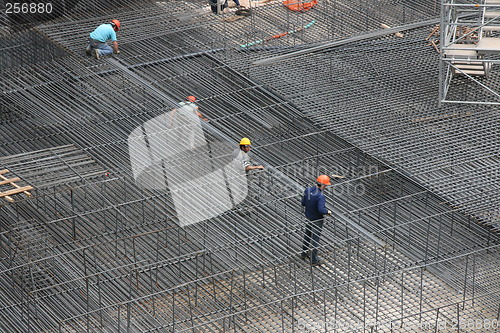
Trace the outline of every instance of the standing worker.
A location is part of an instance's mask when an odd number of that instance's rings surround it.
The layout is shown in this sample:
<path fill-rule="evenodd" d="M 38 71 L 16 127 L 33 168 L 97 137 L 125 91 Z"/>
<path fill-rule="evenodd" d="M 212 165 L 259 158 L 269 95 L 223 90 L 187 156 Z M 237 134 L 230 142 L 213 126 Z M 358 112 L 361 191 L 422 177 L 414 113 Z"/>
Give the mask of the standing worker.
<path fill-rule="evenodd" d="M 228 6 L 228 1 L 226 0 L 211 0 L 207 1 L 209 2 L 211 9 L 214 14 L 221 14 L 225 12 L 225 10 Z M 237 9 L 240 9 L 241 7 L 239 0 L 233 0 L 235 4 Z"/>
<path fill-rule="evenodd" d="M 174 140 L 182 147 L 192 150 L 205 144 L 205 140 L 198 118 L 207 121 L 209 120 L 198 111 L 198 107 L 195 103 L 197 99 L 195 96 L 187 96 L 185 101 L 179 103 L 179 107 L 171 110 L 167 119 L 167 123 L 169 130 L 169 135 L 172 135 Z"/>
<path fill-rule="evenodd" d="M 302 260 L 308 258 L 308 254 L 311 253 L 310 261 L 313 266 L 319 266 L 325 262 L 317 256 L 320 237 L 324 222 L 324 215 L 331 215 L 331 211 L 326 208 L 326 202 L 324 194 L 322 192 L 326 187 L 327 185 L 331 185 L 330 177 L 326 175 L 320 175 L 316 180 L 317 185 L 306 188 L 301 202 L 305 209 L 305 215 L 308 221 L 306 222 L 304 239 L 301 256 Z"/>
<path fill-rule="evenodd" d="M 94 31 L 90 33 L 89 42 L 86 51 L 87 56 L 93 55 L 96 59 L 100 59 L 100 57 L 112 54 L 112 53 L 119 54 L 118 44 L 116 34 L 116 32 L 120 30 L 121 24 L 119 20 L 113 19 L 108 23 L 102 24 L 97 27 Z M 106 42 L 111 39 L 113 47 L 109 46 Z"/>
<path fill-rule="evenodd" d="M 233 152 L 233 156 L 237 159 L 241 161 L 244 167 L 247 172 L 251 170 L 264 169 L 264 166 L 260 165 L 251 165 L 253 164 L 251 159 L 249 155 L 249 151 L 251 150 L 251 143 L 249 139 L 245 137 L 241 139 L 239 145 L 239 149 L 237 149 Z"/>
<path fill-rule="evenodd" d="M 246 173 L 247 185 L 247 192 L 246 196 L 248 200 L 245 200 L 241 203 L 239 211 L 240 214 L 247 214 L 253 211 L 253 209 L 250 205 L 249 202 L 259 201 L 259 198 L 262 190 L 258 183 L 257 174 L 249 171 L 256 170 L 263 170 L 265 166 L 259 165 L 255 165 L 252 160 L 249 154 L 251 147 L 251 143 L 249 138 L 245 137 L 240 140 L 239 144 L 239 148 L 236 148 L 233 152 L 233 157 L 241 163 Z"/>

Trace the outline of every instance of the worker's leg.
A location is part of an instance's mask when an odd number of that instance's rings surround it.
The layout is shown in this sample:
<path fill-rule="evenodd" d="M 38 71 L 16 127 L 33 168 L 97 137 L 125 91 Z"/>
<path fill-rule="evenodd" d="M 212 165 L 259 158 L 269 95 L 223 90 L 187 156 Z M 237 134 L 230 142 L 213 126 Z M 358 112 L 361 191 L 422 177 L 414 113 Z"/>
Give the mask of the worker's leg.
<path fill-rule="evenodd" d="M 208 1 L 210 6 L 213 13 L 216 14 L 218 13 L 218 4 L 217 0 L 210 0 Z"/>
<path fill-rule="evenodd" d="M 228 7 L 227 0 L 218 0 L 218 10 L 217 14 L 221 14 L 225 12 L 223 11 Z"/>
<path fill-rule="evenodd" d="M 113 53 L 113 49 L 108 45 L 105 43 L 99 43 L 98 45 L 97 43 L 97 48 L 99 51 L 100 56 L 104 56 L 109 55 Z"/>
<path fill-rule="evenodd" d="M 258 175 L 259 177 L 259 172 L 256 170 L 252 170 L 247 172 L 247 200 L 251 201 L 254 204 L 260 200 L 260 193 L 259 180 Z"/>
<path fill-rule="evenodd" d="M 92 38 L 89 38 L 88 40 L 88 44 L 86 48 L 86 52 L 87 56 L 90 56 L 92 54 L 92 50 L 95 48 L 95 44 Z"/>
<path fill-rule="evenodd" d="M 310 249 L 311 243 L 311 239 L 313 223 L 312 221 L 307 220 L 306 224 L 305 225 L 304 239 L 303 241 L 302 252 L 301 256 L 305 257 Z"/>
<path fill-rule="evenodd" d="M 314 264 L 318 262 L 318 256 L 317 256 L 321 233 L 323 226 L 324 219 L 320 219 L 315 221 L 311 222 L 312 226 L 312 247 L 313 249 L 311 255 L 311 263 Z"/>

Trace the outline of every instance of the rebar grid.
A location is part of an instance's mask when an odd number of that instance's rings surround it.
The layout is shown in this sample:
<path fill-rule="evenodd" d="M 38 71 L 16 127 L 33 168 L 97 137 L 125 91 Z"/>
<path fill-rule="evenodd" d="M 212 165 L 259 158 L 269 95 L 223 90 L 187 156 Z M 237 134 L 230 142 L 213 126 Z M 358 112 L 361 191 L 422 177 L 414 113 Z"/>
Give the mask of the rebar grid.
<path fill-rule="evenodd" d="M 258 68 L 253 72 L 258 80 L 272 87 L 303 109 L 320 126 L 330 129 L 358 147 L 390 162 L 419 180 L 423 185 L 439 193 L 452 204 L 492 225 L 498 224 L 499 182 L 498 136 L 499 120 L 496 108 L 491 106 L 449 105 L 438 106 L 436 102 L 437 80 L 437 67 L 430 68 L 437 60 L 430 47 L 426 53 L 420 38 L 427 33 L 424 29 L 413 33 L 403 41 L 394 37 L 371 42 L 361 42 L 343 47 L 333 52 L 300 58 L 301 66 L 294 66 L 293 61 L 272 65 L 277 75 L 271 76 L 266 74 L 269 68 Z M 309 85 L 305 72 L 314 74 L 314 85 Z M 404 56 L 400 47 L 403 42 L 405 52 Z M 291 83 L 297 88 L 290 92 Z M 382 57 L 392 59 L 386 62 Z"/>
<path fill-rule="evenodd" d="M 459 140 L 439 147 L 460 163 L 462 177 L 479 163 L 487 181 L 493 180 L 490 199 L 462 198 L 476 210 L 471 218 L 463 214 L 464 207 L 446 202 L 449 192 L 459 198 L 468 193 L 463 184 L 447 182 L 449 160 L 421 163 L 434 153 L 426 142 L 428 136 L 437 142 L 447 137 L 439 126 L 450 119 L 423 119 L 407 124 L 409 119 L 422 118 L 421 110 L 433 104 L 418 94 L 430 92 L 430 79 L 401 84 L 375 55 L 375 51 L 408 53 L 414 48 L 392 37 L 346 46 L 346 53 L 333 62 L 330 54 L 313 55 L 298 66 L 276 66 L 263 70 L 251 67 L 250 62 L 301 44 L 338 38 L 378 28 L 379 18 L 393 19 L 394 25 L 435 15 L 435 3 L 399 4 L 333 1 L 301 16 L 288 13 L 277 3 L 255 9 L 252 17 L 229 24 L 188 4 L 172 3 L 143 4 L 117 10 L 128 24 L 119 35 L 123 52 L 120 58 L 101 61 L 80 57 L 85 34 L 101 21 L 88 12 L 72 17 L 78 24 L 66 25 L 67 16 L 39 28 L 47 38 L 68 51 L 67 56 L 47 63 L 35 58 L 32 65 L 5 70 L 1 84 L 7 112 L 0 151 L 17 167 L 15 154 L 28 154 L 35 162 L 40 158 L 30 152 L 69 145 L 78 147 L 78 156 L 92 156 L 91 166 L 110 172 L 96 177 L 65 178 L 50 186 L 33 176 L 36 196 L 0 206 L 0 300 L 0 330 L 11 332 L 50 331 L 68 332 L 169 331 L 231 332 L 335 330 L 331 325 L 343 323 L 351 326 L 335 329 L 339 332 L 374 330 L 374 322 L 393 324 L 378 331 L 422 332 L 437 327 L 439 320 L 498 319 L 498 265 L 498 235 L 477 223 L 480 209 L 495 207 L 495 173 L 485 161 L 494 157 L 495 142 L 474 152 L 460 151 Z M 183 228 L 178 226 L 173 200 L 168 191 L 148 190 L 135 183 L 130 169 L 126 136 L 144 122 L 172 109 L 177 101 L 193 93 L 199 98 L 200 111 L 211 119 L 203 126 L 208 142 L 235 145 L 243 135 L 253 139 L 253 154 L 268 170 L 250 176 L 253 191 L 244 204 L 209 220 Z M 335 215 L 326 222 L 320 249 L 328 264 L 316 269 L 298 258 L 302 237 L 303 216 L 300 207 L 301 190 L 321 172 L 345 175 L 325 192 Z M 238 52 L 237 45 L 306 24 L 311 17 L 319 20 L 314 30 L 271 41 L 269 50 Z M 385 92 L 373 88 L 366 73 L 377 73 L 373 85 L 390 79 Z M 440 186 L 435 188 L 414 182 L 408 174 L 426 177 Z M 417 155 L 412 152 L 419 143 L 426 147 Z M 461 136 L 458 122 L 450 136 Z M 489 134 L 486 129 L 476 135 L 477 141 Z M 423 66 L 427 59 L 415 57 L 416 64 Z M 149 15 L 158 20 L 144 27 Z M 485 116 L 480 126 L 491 128 Z M 35 172 L 25 168 L 27 178 Z M 435 116 L 431 109 L 422 116 Z M 182 156 L 174 163 L 187 163 Z M 386 108 L 398 116 L 381 112 Z M 417 44 L 416 34 L 409 39 Z"/>
<path fill-rule="evenodd" d="M 258 211 L 250 213 L 250 218 L 246 220 L 234 212 L 202 225 L 196 225 L 188 231 L 177 227 L 172 218 L 162 230 L 156 230 L 159 222 L 153 222 L 157 213 L 160 219 L 166 215 L 165 211 L 157 211 L 159 206 L 166 207 L 165 196 L 161 198 L 148 197 L 137 200 L 132 199 L 141 196 L 132 187 L 126 191 L 126 202 L 116 205 L 117 199 L 110 200 L 110 206 L 105 209 L 131 218 L 119 222 L 118 229 L 112 230 L 116 222 L 102 215 L 102 210 L 84 212 L 58 220 L 48 217 L 52 222 L 45 226 L 56 232 L 62 247 L 57 261 L 50 256 L 6 269 L 4 273 L 24 281 L 17 272 L 27 271 L 24 267 L 47 267 L 46 262 L 52 263 L 53 269 L 59 270 L 64 267 L 64 273 L 50 274 L 59 277 L 58 281 L 44 284 L 44 279 L 36 275 L 35 284 L 26 286 L 33 295 L 40 295 L 41 300 L 49 299 L 61 293 L 74 297 L 74 292 L 90 279 L 103 295 L 94 297 L 111 299 L 109 304 L 118 304 L 128 299 L 120 297 L 116 293 L 108 294 L 107 290 L 130 288 L 129 283 L 154 276 L 165 284 L 178 274 L 159 277 L 151 271 L 174 265 L 204 255 L 217 259 L 208 266 L 213 268 L 214 264 L 224 271 L 233 267 L 246 267 L 253 271 L 252 267 L 276 267 L 281 262 L 291 260 L 295 264 L 302 233 L 300 213 L 297 208 L 298 194 L 293 197 L 258 205 Z M 379 229 L 377 234 L 395 247 L 382 250 L 375 243 L 371 246 L 363 242 L 357 232 L 337 221 L 329 225 L 325 231 L 323 251 L 336 269 L 344 266 L 347 281 L 356 280 L 360 277 L 375 275 L 403 267 L 413 267 L 415 260 L 426 265 L 435 260 L 462 252 L 471 253 L 469 248 L 463 248 L 464 243 L 474 248 L 473 242 L 479 242 L 479 247 L 487 246 L 492 235 L 474 223 L 467 225 L 460 214 L 448 210 L 431 198 L 423 200 L 419 197 L 426 193 L 417 193 L 412 196 L 408 195 L 387 204 L 392 211 L 398 212 L 402 216 L 393 216 L 393 221 L 409 221 L 397 226 Z M 94 198 L 121 193 L 115 189 L 131 186 L 126 178 L 113 185 L 117 180 L 96 185 L 95 194 L 87 193 L 92 187 L 87 185 L 68 193 L 64 193 L 53 203 L 58 205 L 57 216 L 64 212 L 64 203 L 72 199 L 80 205 L 84 203 L 80 198 Z M 213 271 L 203 274 L 196 268 L 178 267 L 179 278 L 186 281 L 174 280 L 173 285 L 177 286 L 193 280 L 190 272 L 196 271 L 196 276 L 206 275 L 218 281 L 218 275 Z M 148 224 L 131 228 L 127 226 L 141 219 L 137 215 L 140 206 L 152 215 L 141 220 Z M 401 181 L 396 181 L 392 190 L 389 182 L 384 182 L 386 193 L 401 194 Z M 68 222 L 81 216 L 85 223 L 78 224 L 79 234 L 75 237 Z M 68 252 L 76 238 L 79 244 L 91 242 L 90 248 L 78 249 Z M 103 240 L 114 234 L 125 234 L 132 236 L 99 244 Z M 459 289 L 462 282 L 461 278 L 452 277 L 445 280 Z M 39 211 L 51 215 L 52 201 L 45 210 L 39 201 Z M 404 248 L 411 249 L 413 260 L 401 256 Z M 481 277 L 495 281 L 495 267 L 492 273 L 483 273 Z M 99 307 L 88 316 L 99 313 L 97 321 L 102 322 L 103 318 Z M 75 208 L 81 210 L 88 210 L 95 206 L 90 202 L 86 206 Z M 392 209 L 392 203 L 400 203 L 406 209 Z M 154 297 L 149 290 L 139 292 L 147 298 Z M 334 276 L 326 280 L 330 287 L 332 280 L 345 281 Z M 123 287 L 104 287 L 114 281 Z M 415 212 L 425 212 L 423 219 L 415 216 Z M 187 320 L 185 312 L 177 325 Z M 470 233 L 470 226 L 477 231 L 476 236 Z M 282 224 L 274 229 L 269 222 Z M 358 221 L 363 225 L 364 220 L 369 226 L 370 222 L 363 218 Z M 167 319 L 164 325 L 176 325 Z M 96 235 L 91 238 L 79 238 L 91 234 Z M 268 294 L 269 302 L 274 302 L 273 296 Z M 67 270 L 77 278 L 69 278 Z M 423 241 L 418 241 L 414 236 L 421 236 Z M 147 279 L 143 285 L 153 285 Z M 216 292 L 213 297 L 225 297 Z M 102 304 L 103 310 L 107 311 L 109 307 Z M 463 236 L 468 239 L 462 241 L 457 238 Z M 434 231 L 439 220 L 439 231 Z M 421 207 L 425 202 L 432 206 Z M 426 266 L 427 270 L 431 270 L 433 266 Z M 282 219 L 275 218 L 283 213 Z M 310 270 L 307 265 L 302 269 Z M 125 291 L 122 297 L 129 295 Z M 350 212 L 357 216 L 357 211 Z M 9 234 L 8 239 L 15 238 Z M 59 290 L 55 295 L 53 289 Z M 450 272 L 458 272 L 456 268 Z M 66 245 L 62 239 L 67 239 Z"/>

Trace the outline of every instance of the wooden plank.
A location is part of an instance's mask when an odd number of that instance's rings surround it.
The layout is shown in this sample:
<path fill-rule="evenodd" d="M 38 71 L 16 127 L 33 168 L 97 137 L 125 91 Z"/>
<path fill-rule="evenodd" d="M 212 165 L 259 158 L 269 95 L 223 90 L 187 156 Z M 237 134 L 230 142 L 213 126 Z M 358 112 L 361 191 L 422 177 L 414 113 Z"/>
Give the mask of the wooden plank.
<path fill-rule="evenodd" d="M 24 186 L 22 187 L 18 187 L 18 188 L 2 192 L 0 192 L 0 197 L 10 196 L 11 195 L 24 192 L 26 191 L 26 192 L 34 188 L 31 186 Z M 31 195 L 31 194 L 32 193 L 28 194 Z"/>
<path fill-rule="evenodd" d="M 429 40 L 431 36 L 435 35 L 439 30 L 440 26 L 438 24 L 437 27 L 436 25 L 430 34 L 429 34 L 425 40 Z"/>
<path fill-rule="evenodd" d="M 477 70 L 465 69 L 460 71 L 456 70 L 455 69 L 454 74 L 459 75 L 470 74 L 468 75 L 486 76 L 486 72 L 483 70 Z"/>
<path fill-rule="evenodd" d="M 487 18 L 495 18 L 500 16 L 500 11 L 485 11 L 484 13 L 484 17 Z"/>
<path fill-rule="evenodd" d="M 15 188 L 15 190 L 11 190 L 4 192 L 0 192 L 0 197 L 4 197 L 6 199 L 11 202 L 14 202 L 14 199 L 9 195 L 22 192 L 26 195 L 30 197 L 33 195 L 27 190 L 31 190 L 33 188 L 32 186 L 28 186 L 22 187 L 17 184 L 15 184 L 16 181 L 20 181 L 21 179 L 19 177 L 15 177 L 10 179 L 4 176 L 4 174 L 8 173 L 10 171 L 7 169 L 2 169 L 4 170 L 0 170 L 0 179 L 2 179 L 2 181 L 0 181 L 0 185 L 3 185 L 8 184 Z"/>
<path fill-rule="evenodd" d="M 435 41 L 433 40 L 432 39 L 431 43 L 436 51 L 437 53 L 441 53 L 441 52 L 438 47 Z"/>
<path fill-rule="evenodd" d="M 14 183 L 15 182 L 6 182 L 8 183 L 12 186 L 16 188 L 20 188 L 20 186 L 19 185 Z M 0 179 L 4 179 L 2 180 L 7 181 L 8 179 L 8 178 L 2 175 L 0 175 Z M 26 191 L 24 193 L 29 196 L 31 196 L 31 193 Z M 21 179 L 17 177 L 13 179 L 17 179 L 16 181 L 20 180 Z M 0 182 L 0 186 L 2 183 L 4 182 Z"/>
<path fill-rule="evenodd" d="M 482 27 L 483 31 L 500 31 L 500 26 L 484 26 Z"/>
<path fill-rule="evenodd" d="M 476 46 L 477 51 L 481 53 L 496 53 L 500 52 L 500 38 L 488 37 L 484 37 L 480 39 Z"/>
<path fill-rule="evenodd" d="M 444 48 L 444 53 L 446 57 L 464 59 L 473 58 L 477 59 L 476 45 L 472 44 L 450 44 L 450 45 Z"/>
<path fill-rule="evenodd" d="M 380 24 L 380 27 L 384 29 L 391 29 L 391 27 L 385 24 Z M 402 38 L 405 36 L 400 32 L 396 32 L 395 35 L 396 36 L 400 38 Z"/>
<path fill-rule="evenodd" d="M 0 185 L 3 185 L 18 181 L 20 181 L 20 178 L 18 177 L 14 177 L 16 178 L 9 179 L 5 179 L 1 181 L 0 180 Z M 13 185 L 12 183 L 11 185 Z"/>

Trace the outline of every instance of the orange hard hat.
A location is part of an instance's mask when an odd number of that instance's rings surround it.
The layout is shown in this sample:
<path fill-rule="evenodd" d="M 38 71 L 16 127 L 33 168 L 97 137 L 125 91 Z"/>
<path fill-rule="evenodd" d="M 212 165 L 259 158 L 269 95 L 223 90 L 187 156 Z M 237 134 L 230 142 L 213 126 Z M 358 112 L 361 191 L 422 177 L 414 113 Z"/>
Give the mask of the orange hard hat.
<path fill-rule="evenodd" d="M 188 96 L 187 95 L 186 100 L 191 102 L 193 103 L 197 100 L 195 96 Z"/>
<path fill-rule="evenodd" d="M 111 20 L 110 22 L 112 25 L 115 31 L 116 31 L 120 30 L 121 24 L 119 20 L 115 19 Z"/>
<path fill-rule="evenodd" d="M 325 185 L 331 185 L 330 178 L 329 176 L 325 175 L 320 175 L 316 180 L 317 183 Z"/>

